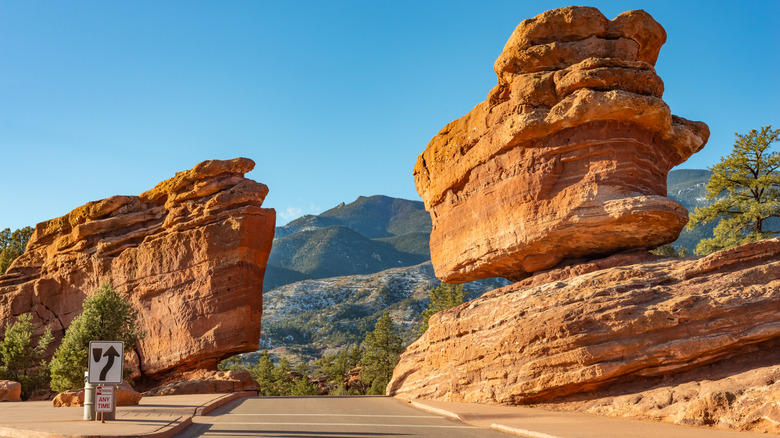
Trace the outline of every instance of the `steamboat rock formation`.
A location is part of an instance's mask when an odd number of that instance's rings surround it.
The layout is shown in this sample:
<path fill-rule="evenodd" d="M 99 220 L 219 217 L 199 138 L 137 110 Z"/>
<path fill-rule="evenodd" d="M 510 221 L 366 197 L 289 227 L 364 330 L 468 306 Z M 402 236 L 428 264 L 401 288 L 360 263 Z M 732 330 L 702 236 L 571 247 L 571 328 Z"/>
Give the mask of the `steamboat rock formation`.
<path fill-rule="evenodd" d="M 163 182 L 139 196 L 117 196 L 89 203 L 61 217 L 38 224 L 25 252 L 0 279 L 0 325 L 7 325 L 22 313 L 32 312 L 41 334 L 48 325 L 58 340 L 81 310 L 81 304 L 87 294 L 108 280 L 119 291 L 128 293 L 140 316 L 140 326 L 147 333 L 136 349 L 141 375 L 154 380 L 189 369 L 216 368 L 217 361 L 234 354 L 258 349 L 262 308 L 262 282 L 274 234 L 275 210 L 260 208 L 268 190 L 266 186 L 242 176 L 255 166 L 252 160 L 239 158 L 227 161 L 206 161 Z"/>
<path fill-rule="evenodd" d="M 594 7 L 565 7 L 525 20 L 516 28 L 494 65 L 499 84 L 471 112 L 447 125 L 432 139 L 417 161 L 414 172 L 417 189 L 434 221 L 430 242 L 432 261 L 439 279 L 454 283 L 501 276 L 517 282 L 532 272 L 549 269 L 566 259 L 607 255 L 634 248 L 652 248 L 675 240 L 687 221 L 687 210 L 666 195 L 666 173 L 702 148 L 710 135 L 707 125 L 673 116 L 662 98 L 663 84 L 653 67 L 666 36 L 664 29 L 645 11 L 628 11 L 609 21 Z"/>
<path fill-rule="evenodd" d="M 688 424 L 708 424 L 780 432 L 780 408 L 777 404 L 780 382 L 780 238 L 740 246 L 697 259 L 647 261 L 636 263 L 641 255 L 621 255 L 566 270 L 554 271 L 495 291 L 431 317 L 428 331 L 404 352 L 388 387 L 388 393 L 400 397 L 503 404 L 547 403 L 548 407 L 621 415 L 648 416 Z"/>

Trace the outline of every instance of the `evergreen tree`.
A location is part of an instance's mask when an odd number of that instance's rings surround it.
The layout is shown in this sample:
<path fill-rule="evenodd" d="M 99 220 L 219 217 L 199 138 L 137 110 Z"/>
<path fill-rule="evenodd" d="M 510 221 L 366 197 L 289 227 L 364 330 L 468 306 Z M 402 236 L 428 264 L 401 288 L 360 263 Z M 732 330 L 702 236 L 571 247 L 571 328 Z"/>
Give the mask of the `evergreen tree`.
<path fill-rule="evenodd" d="M 143 337 L 143 333 L 137 328 L 137 312 L 132 306 L 128 298 L 115 291 L 110 284 L 104 284 L 83 302 L 83 313 L 75 318 L 67 329 L 62 342 L 55 353 L 50 365 L 52 390 L 59 392 L 83 387 L 84 381 L 83 377 L 88 365 L 88 349 L 90 341 L 123 341 L 125 350 L 129 351 L 134 347 L 137 341 Z"/>
<path fill-rule="evenodd" d="M 317 387 L 314 383 L 309 381 L 308 372 L 309 374 L 309 368 L 306 363 L 302 362 L 296 368 L 298 376 L 294 379 L 289 393 L 290 396 L 309 396 L 318 395 Z"/>
<path fill-rule="evenodd" d="M 4 338 L 0 343 L 0 379 L 15 381 L 21 383 L 21 398 L 26 400 L 38 389 L 45 387 L 48 381 L 48 365 L 42 358 L 48 346 L 54 338 L 48 326 L 34 347 L 32 341 L 35 328 L 32 315 L 28 313 L 19 316 L 17 321 L 6 329 Z"/>
<path fill-rule="evenodd" d="M 253 377 L 258 383 L 260 387 L 259 395 L 266 396 L 280 396 L 277 382 L 274 375 L 274 364 L 268 350 L 264 350 L 261 354 L 255 366 L 250 371 Z"/>
<path fill-rule="evenodd" d="M 349 371 L 357 367 L 361 360 L 362 356 L 362 351 L 358 345 L 347 346 L 336 355 L 326 355 L 319 359 L 316 363 L 322 370 L 323 374 L 328 377 L 328 385 L 330 389 L 330 394 L 337 395 L 358 395 L 359 391 L 348 389 L 345 384 L 345 380 L 348 376 Z"/>
<path fill-rule="evenodd" d="M 290 394 L 292 386 L 292 379 L 290 375 L 290 365 L 288 359 L 284 357 L 282 357 L 274 368 L 272 373 L 278 395 L 285 396 Z"/>
<path fill-rule="evenodd" d="M 431 316 L 443 310 L 449 309 L 463 303 L 468 296 L 468 291 L 461 285 L 454 285 L 443 283 L 429 291 L 429 307 L 422 312 L 423 323 L 420 329 L 420 334 L 424 333 L 428 328 L 428 323 Z"/>
<path fill-rule="evenodd" d="M 13 261 L 25 252 L 27 244 L 34 231 L 33 227 L 26 227 L 12 232 L 8 227 L 0 232 L 0 275 L 4 274 L 10 266 Z"/>
<path fill-rule="evenodd" d="M 780 218 L 780 152 L 770 152 L 771 144 L 780 138 L 780 129 L 771 131 L 771 126 L 764 126 L 759 132 L 755 129 L 744 135 L 735 134 L 737 139 L 730 155 L 721 159 L 719 163 L 712 168 L 713 174 L 707 186 L 707 198 L 714 201 L 706 207 L 697 208 L 691 217 L 687 226 L 689 230 L 701 223 L 719 220 L 714 230 L 714 237 L 700 241 L 695 252 L 700 255 L 708 254 L 715 251 L 770 237 L 779 232 L 767 229 L 765 223 L 768 218 Z"/>
<path fill-rule="evenodd" d="M 655 249 L 650 251 L 652 254 L 660 256 L 669 257 L 673 257 L 680 258 L 689 256 L 689 251 L 683 246 L 675 247 L 671 244 L 665 244 Z"/>
<path fill-rule="evenodd" d="M 393 324 L 388 312 L 385 312 L 376 323 L 374 331 L 367 333 L 363 342 L 364 348 L 361 364 L 362 366 L 361 379 L 368 390 L 368 394 L 385 394 L 386 387 L 398 362 L 400 354 L 403 350 L 402 340 Z"/>

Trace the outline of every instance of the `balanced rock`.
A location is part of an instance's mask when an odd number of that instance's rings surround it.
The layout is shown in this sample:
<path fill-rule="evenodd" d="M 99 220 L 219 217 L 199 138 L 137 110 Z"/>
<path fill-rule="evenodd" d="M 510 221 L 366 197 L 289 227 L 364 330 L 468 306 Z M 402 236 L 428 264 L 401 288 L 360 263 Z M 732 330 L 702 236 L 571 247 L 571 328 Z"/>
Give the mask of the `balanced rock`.
<path fill-rule="evenodd" d="M 575 270 L 547 273 L 548 282 L 516 283 L 430 317 L 429 329 L 404 352 L 388 386 L 388 394 L 403 398 L 425 398 L 452 401 L 506 404 L 544 403 L 548 406 L 619 415 L 640 416 L 641 410 L 666 409 L 662 415 L 643 415 L 688 424 L 713 424 L 750 430 L 758 420 L 764 429 L 780 433 L 780 412 L 776 408 L 780 367 L 780 238 L 745 245 L 700 258 L 636 262 L 636 257 L 617 257 L 583 266 L 584 275 Z"/>
<path fill-rule="evenodd" d="M 709 136 L 708 126 L 672 115 L 662 96 L 665 87 L 653 68 L 661 46 L 666 40 L 665 30 L 647 13 L 640 10 L 626 12 L 610 21 L 592 7 L 565 7 L 525 20 L 516 28 L 494 65 L 499 84 L 471 112 L 447 125 L 430 141 L 414 167 L 415 184 L 434 222 L 430 242 L 432 262 L 439 278 L 452 284 L 491 277 L 503 277 L 516 281 L 536 271 L 551 269 L 566 259 L 595 258 L 635 248 L 652 248 L 675 240 L 687 221 L 687 210 L 666 195 L 666 173 L 703 147 Z"/>
<path fill-rule="evenodd" d="M 157 379 L 189 369 L 212 368 L 222 359 L 238 353 L 256 351 L 259 343 L 263 278 L 274 234 L 275 211 L 261 207 L 268 190 L 266 186 L 242 176 L 255 166 L 252 160 L 239 158 L 225 161 L 206 161 L 163 182 L 139 196 L 116 196 L 86 204 L 61 217 L 38 224 L 25 252 L 0 279 L 0 325 L 7 325 L 22 313 L 32 312 L 40 335 L 46 326 L 52 328 L 56 346 L 73 319 L 80 314 L 83 299 L 103 282 L 111 282 L 118 291 L 128 294 L 140 317 L 140 327 L 147 334 L 136 348 L 138 368 L 143 378 Z"/>

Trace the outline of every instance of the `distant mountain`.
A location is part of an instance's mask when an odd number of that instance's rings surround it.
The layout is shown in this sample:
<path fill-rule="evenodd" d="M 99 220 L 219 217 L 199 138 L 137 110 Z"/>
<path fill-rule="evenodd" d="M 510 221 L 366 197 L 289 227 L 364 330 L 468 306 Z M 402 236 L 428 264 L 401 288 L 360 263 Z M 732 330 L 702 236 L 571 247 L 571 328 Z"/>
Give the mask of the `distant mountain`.
<path fill-rule="evenodd" d="M 712 175 L 710 170 L 673 170 L 668 174 L 667 183 L 667 196 L 674 198 L 692 213 L 695 209 L 708 205 L 710 201 L 706 197 L 706 187 Z M 692 230 L 684 229 L 677 240 L 672 244 L 676 246 L 684 246 L 692 254 L 700 240 L 713 237 L 713 230 L 717 224 L 717 220 L 712 222 L 698 225 Z M 780 219 L 772 218 L 767 223 L 768 229 L 780 230 Z"/>
<path fill-rule="evenodd" d="M 692 213 L 695 208 L 706 206 L 709 202 L 706 197 L 706 186 L 713 172 L 707 170 L 694 170 L 683 169 L 670 171 L 667 178 L 667 196 L 673 198 L 679 202 Z M 701 224 L 692 230 L 683 229 L 678 239 L 672 244 L 677 247 L 684 246 L 692 256 L 699 241 L 705 238 L 709 238 L 713 236 L 713 230 L 716 224 L 714 221 L 713 223 Z"/>
<path fill-rule="evenodd" d="M 306 215 L 277 229 L 264 282 L 264 291 L 269 291 L 284 285 L 303 280 L 349 275 L 374 273 L 393 268 L 417 265 L 430 259 L 428 243 L 432 225 L 429 214 L 425 210 L 422 202 L 379 196 L 360 197 L 351 204 L 342 204 L 319 215 Z"/>
<path fill-rule="evenodd" d="M 418 265 L 387 270 L 372 274 L 346 276 L 302 281 L 277 288 L 264 294 L 263 333 L 261 340 L 261 349 L 275 350 L 282 355 L 309 359 L 336 352 L 348 344 L 360 343 L 367 332 L 373 330 L 377 320 L 384 311 L 388 311 L 400 329 L 406 343 L 416 339 L 421 321 L 421 313 L 428 305 L 428 291 L 440 284 L 429 261 Z M 505 279 L 489 279 L 463 284 L 470 293 L 469 299 L 475 298 L 490 290 L 509 284 Z"/>

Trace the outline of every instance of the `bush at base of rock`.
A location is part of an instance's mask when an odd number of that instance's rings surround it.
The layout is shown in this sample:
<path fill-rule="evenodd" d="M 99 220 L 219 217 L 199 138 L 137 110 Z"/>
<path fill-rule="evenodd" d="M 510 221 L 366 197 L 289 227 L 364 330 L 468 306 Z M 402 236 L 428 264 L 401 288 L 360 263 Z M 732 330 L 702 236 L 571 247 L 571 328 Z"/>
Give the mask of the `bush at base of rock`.
<path fill-rule="evenodd" d="M 0 402 L 7 401 L 12 402 L 21 401 L 21 384 L 18 382 L 6 380 L 0 380 Z"/>

